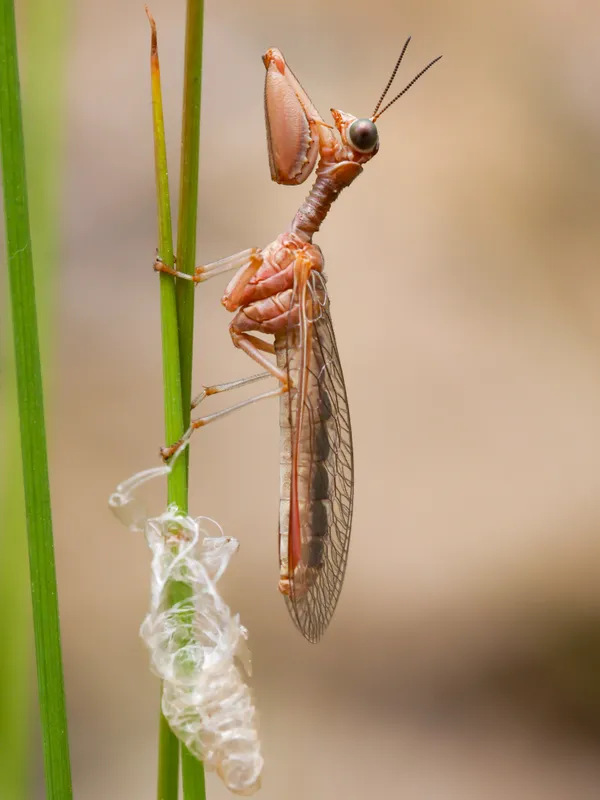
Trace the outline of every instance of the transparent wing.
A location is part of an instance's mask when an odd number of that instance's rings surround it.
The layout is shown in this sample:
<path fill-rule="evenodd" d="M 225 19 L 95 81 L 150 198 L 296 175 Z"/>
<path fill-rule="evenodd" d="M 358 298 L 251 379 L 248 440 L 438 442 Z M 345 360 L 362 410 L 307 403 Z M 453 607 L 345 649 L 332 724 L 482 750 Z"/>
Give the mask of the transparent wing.
<path fill-rule="evenodd" d="M 347 395 L 330 315 L 329 302 L 324 278 L 319 272 L 312 272 L 304 289 L 298 286 L 299 322 L 287 332 L 287 366 L 293 389 L 282 401 L 282 411 L 286 411 L 289 435 L 281 437 L 288 451 L 282 454 L 282 464 L 287 463 L 290 468 L 288 493 L 282 481 L 282 511 L 280 533 L 287 526 L 287 536 L 280 542 L 283 570 L 287 577 L 285 599 L 294 622 L 305 637 L 312 642 L 317 642 L 329 623 L 339 599 L 346 566 L 351 528 L 353 497 L 353 451 Z"/>

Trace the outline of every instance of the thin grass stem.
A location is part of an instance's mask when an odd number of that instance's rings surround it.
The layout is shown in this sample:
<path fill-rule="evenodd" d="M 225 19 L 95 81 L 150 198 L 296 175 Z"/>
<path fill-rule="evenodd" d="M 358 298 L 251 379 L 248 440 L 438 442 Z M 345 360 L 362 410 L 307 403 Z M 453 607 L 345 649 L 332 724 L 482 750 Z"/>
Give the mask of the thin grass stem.
<path fill-rule="evenodd" d="M 177 248 L 177 264 L 180 271 L 193 275 L 196 256 L 196 234 L 199 180 L 199 155 L 202 73 L 204 4 L 203 0 L 187 0 L 184 69 L 184 89 L 182 119 L 182 138 L 180 162 L 180 185 Z M 180 280 L 177 284 L 177 313 L 179 329 L 182 404 L 184 429 L 189 426 L 191 410 L 194 311 L 194 286 L 188 281 Z M 203 765 L 183 748 L 183 790 L 184 800 L 202 800 L 205 796 L 205 778 Z M 189 479 L 188 468 L 189 462 L 189 449 L 181 460 L 186 469 L 186 492 Z"/>
<path fill-rule="evenodd" d="M 26 800 L 32 793 L 31 749 L 32 741 L 32 716 L 31 667 L 33 663 L 33 639 L 22 471 L 15 469 L 9 454 L 18 453 L 20 444 L 13 341 L 8 306 L 8 292 L 0 291 L 0 374 L 4 376 L 0 406 L 0 427 L 5 458 L 0 459 L 0 507 L 3 511 L 0 529 L 0 608 L 11 611 L 0 615 L 0 640 L 3 644 L 3 654 L 0 660 L 0 797 Z M 28 186 L 33 250 L 36 254 L 35 275 L 37 308 L 43 379 L 46 395 L 52 394 L 52 364 L 55 338 L 53 332 L 55 285 L 59 254 L 60 187 L 61 183 L 64 82 L 64 71 L 67 50 L 65 44 L 69 3 L 65 0 L 29 0 L 23 25 L 25 47 L 23 112 L 26 135 L 26 159 L 30 174 L 35 178 Z"/>
<path fill-rule="evenodd" d="M 160 279 L 165 417 L 166 442 L 173 442 L 180 438 L 189 422 L 189 413 L 183 411 L 190 408 L 191 384 L 185 401 L 182 389 L 182 352 L 186 352 L 191 365 L 193 326 L 193 297 L 192 293 L 191 324 L 187 339 L 181 335 L 176 280 L 171 276 L 161 272 Z M 159 239 L 158 255 L 165 264 L 172 267 L 174 262 L 166 145 L 156 30 L 152 17 L 148 14 L 152 26 L 151 71 Z M 158 800 L 176 800 L 178 789 L 178 752 L 177 741 L 161 712 L 159 735 L 159 759 Z M 201 800 L 205 797 L 203 765 L 183 747 L 183 784 L 185 800 Z M 178 458 L 168 480 L 168 502 L 175 505 L 185 514 L 188 506 L 188 477 L 187 458 Z M 170 602 L 174 604 L 186 599 L 190 594 L 189 586 L 174 581 L 169 588 Z"/>
<path fill-rule="evenodd" d="M 31 591 L 46 792 L 48 797 L 69 800 L 72 796 L 70 762 L 61 649 L 58 606 L 42 384 L 26 175 L 14 6 L 12 0 L 4 0 L 0 5 L 0 151 L 2 163 L 7 255 L 14 342 L 21 453 L 28 541 Z"/>

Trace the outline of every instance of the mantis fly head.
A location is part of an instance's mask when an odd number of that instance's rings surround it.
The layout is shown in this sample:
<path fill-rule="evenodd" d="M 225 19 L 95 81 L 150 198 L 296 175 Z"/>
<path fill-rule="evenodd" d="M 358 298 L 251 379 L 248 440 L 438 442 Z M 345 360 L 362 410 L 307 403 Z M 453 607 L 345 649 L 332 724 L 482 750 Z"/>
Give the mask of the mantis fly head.
<path fill-rule="evenodd" d="M 437 57 L 424 68 L 390 101 L 381 109 L 382 103 L 395 77 L 411 38 L 410 36 L 405 43 L 390 77 L 370 118 L 357 118 L 349 114 L 332 108 L 331 113 L 344 145 L 350 148 L 355 162 L 363 164 L 370 160 L 379 150 L 379 137 L 376 125 L 377 119 L 411 87 L 441 56 Z"/>
<path fill-rule="evenodd" d="M 335 109 L 330 110 L 343 144 L 350 149 L 353 161 L 360 164 L 364 164 L 376 154 L 379 148 L 379 138 L 377 128 L 373 120 L 366 118 L 358 118 L 345 112 Z"/>

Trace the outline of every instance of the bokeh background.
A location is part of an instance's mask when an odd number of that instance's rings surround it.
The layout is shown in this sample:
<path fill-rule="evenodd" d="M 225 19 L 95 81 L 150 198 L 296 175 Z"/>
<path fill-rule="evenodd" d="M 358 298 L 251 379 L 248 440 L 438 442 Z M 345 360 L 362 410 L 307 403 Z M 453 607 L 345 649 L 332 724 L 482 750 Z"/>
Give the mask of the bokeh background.
<path fill-rule="evenodd" d="M 192 454 L 191 510 L 217 519 L 242 545 L 224 583 L 225 596 L 249 629 L 265 753 L 263 800 L 379 797 L 418 800 L 583 800 L 600 796 L 600 583 L 600 225 L 599 6 L 589 0 L 454 2 L 311 0 L 301 2 L 222 0 L 206 6 L 198 262 L 206 262 L 271 240 L 287 225 L 307 189 L 279 187 L 270 181 L 262 109 L 263 51 L 278 45 L 324 116 L 331 105 L 362 116 L 370 114 L 407 34 L 413 35 L 396 91 L 440 52 L 445 58 L 380 120 L 381 153 L 334 206 L 317 240 L 325 252 L 334 319 L 350 397 L 356 454 L 356 502 L 350 562 L 339 608 L 323 643 L 312 648 L 294 631 L 277 590 L 278 438 L 276 401 L 249 408 L 197 434 Z M 77 0 L 70 18 L 64 174 L 56 356 L 49 419 L 58 570 L 76 797 L 87 800 L 154 797 L 158 689 L 137 631 L 148 604 L 149 554 L 143 540 L 125 532 L 107 509 L 107 497 L 122 478 L 154 464 L 163 435 L 158 283 L 151 268 L 156 240 L 147 22 L 140 2 Z M 219 304 L 226 277 L 198 289 L 195 384 L 225 381 L 256 370 L 230 343 L 227 314 Z M 177 179 L 184 21 L 184 1 L 155 0 L 175 199 Z M 228 794 L 213 774 L 207 792 L 215 800 Z M 154 503 L 160 509 L 164 487 L 155 486 Z"/>

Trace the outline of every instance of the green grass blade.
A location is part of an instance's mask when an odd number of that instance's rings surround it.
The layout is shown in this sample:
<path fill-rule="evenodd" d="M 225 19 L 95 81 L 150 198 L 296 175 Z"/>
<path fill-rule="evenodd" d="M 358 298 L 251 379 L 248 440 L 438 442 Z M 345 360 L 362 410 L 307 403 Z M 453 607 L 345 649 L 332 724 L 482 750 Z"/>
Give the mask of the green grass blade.
<path fill-rule="evenodd" d="M 196 235 L 199 177 L 199 151 L 202 69 L 203 24 L 204 8 L 203 0 L 188 0 L 187 6 L 184 74 L 184 91 L 182 121 L 182 135 L 177 252 L 177 264 L 180 271 L 193 275 L 196 256 Z M 179 281 L 177 287 L 177 297 L 180 345 L 182 396 L 185 428 L 189 425 L 192 378 L 194 307 L 194 287 L 189 281 Z"/>
<path fill-rule="evenodd" d="M 178 440 L 185 430 L 182 400 L 180 369 L 180 353 L 175 278 L 165 273 L 160 273 L 161 322 L 163 355 L 163 372 L 166 442 L 171 443 Z M 173 242 L 166 144 L 156 30 L 153 19 L 149 16 L 152 28 L 151 53 L 151 71 L 153 124 L 155 147 L 155 165 L 157 196 L 158 254 L 166 265 L 173 267 Z M 168 479 L 168 503 L 175 503 L 182 512 L 187 511 L 187 477 L 184 459 L 177 459 Z"/>
<path fill-rule="evenodd" d="M 62 147 L 65 44 L 69 3 L 59 0 L 29 0 L 25 20 L 25 90 L 23 104 L 27 164 L 36 181 L 28 186 L 33 248 L 42 267 L 35 272 L 37 306 L 42 356 L 44 386 L 48 389 L 47 378 L 53 349 L 54 285 L 58 260 L 60 206 L 57 202 L 57 189 L 60 184 Z M 22 473 L 4 458 L 4 469 L 0 477 L 0 507 L 3 511 L 3 525 L 0 529 L 0 608 L 10 609 L 10 614 L 0 614 L 0 639 L 4 647 L 0 667 L 0 797 L 24 800 L 31 796 L 31 667 L 33 656 L 32 623 Z M 3 326 L 0 338 L 2 345 L 0 372 L 5 375 L 0 412 L 4 453 L 17 453 L 19 449 L 18 409 L 12 341 L 7 306 L 0 309 Z"/>
<path fill-rule="evenodd" d="M 160 290 L 165 426 L 166 443 L 178 440 L 184 431 L 181 392 L 179 347 L 175 279 L 168 274 L 160 273 Z M 166 144 L 156 29 L 154 21 L 146 8 L 151 26 L 151 80 L 157 200 L 158 254 L 165 264 L 173 267 L 173 242 Z M 179 742 L 161 712 L 159 723 L 158 779 L 157 800 L 177 800 L 179 777 Z M 187 471 L 184 459 L 178 459 L 168 478 L 168 502 L 176 504 L 180 509 L 185 508 L 187 500 Z"/>
<path fill-rule="evenodd" d="M 0 4 L 0 148 L 2 163 L 7 250 L 20 424 L 21 448 L 27 524 L 35 645 L 47 797 L 65 800 L 72 797 L 70 766 L 60 636 L 52 528 L 50 494 L 43 405 L 43 398 L 25 164 L 14 7 L 12 0 L 3 0 Z"/>
<path fill-rule="evenodd" d="M 182 120 L 182 140 L 180 166 L 180 187 L 177 250 L 177 266 L 180 271 L 193 274 L 195 265 L 199 175 L 199 153 L 202 69 L 204 0 L 187 0 L 184 69 L 184 90 Z M 189 427 L 192 385 L 193 338 L 194 316 L 194 287 L 190 282 L 181 280 L 177 284 L 177 311 L 179 330 L 182 404 L 184 428 Z M 205 796 L 204 766 L 183 748 L 183 790 L 184 800 L 203 800 Z M 189 462 L 187 450 L 183 461 L 187 470 Z"/>
<path fill-rule="evenodd" d="M 157 800 L 177 800 L 178 796 L 179 776 L 179 741 L 171 729 L 164 715 L 161 712 L 159 722 L 159 740 L 158 763 L 157 794 Z"/>
<path fill-rule="evenodd" d="M 182 746 L 182 753 L 181 758 L 184 795 L 185 800 L 202 800 L 206 797 L 205 780 L 205 774 L 203 766 L 188 749 Z"/>
<path fill-rule="evenodd" d="M 179 439 L 187 426 L 184 418 L 181 383 L 181 349 L 186 347 L 190 352 L 193 332 L 193 304 L 192 309 L 192 329 L 187 342 L 181 338 L 178 322 L 178 311 L 176 283 L 172 276 L 161 272 L 160 280 L 166 442 L 171 443 Z M 173 266 L 172 228 L 168 176 L 168 171 L 156 29 L 153 19 L 149 16 L 152 28 L 151 61 L 151 72 L 159 241 L 158 248 L 160 257 L 167 266 Z M 159 733 L 159 753 L 158 800 L 176 800 L 178 788 L 178 753 L 177 740 L 161 713 Z M 201 800 L 205 797 L 203 765 L 182 746 L 184 767 L 183 772 L 184 796 L 190 800 Z M 187 459 L 182 457 L 177 460 L 168 479 L 168 500 L 185 513 L 188 507 L 187 484 Z M 173 604 L 189 597 L 189 586 L 174 582 L 170 587 L 170 599 Z M 185 407 L 189 408 L 190 400 L 189 396 Z"/>

